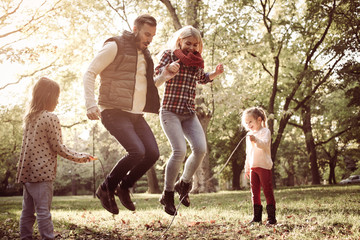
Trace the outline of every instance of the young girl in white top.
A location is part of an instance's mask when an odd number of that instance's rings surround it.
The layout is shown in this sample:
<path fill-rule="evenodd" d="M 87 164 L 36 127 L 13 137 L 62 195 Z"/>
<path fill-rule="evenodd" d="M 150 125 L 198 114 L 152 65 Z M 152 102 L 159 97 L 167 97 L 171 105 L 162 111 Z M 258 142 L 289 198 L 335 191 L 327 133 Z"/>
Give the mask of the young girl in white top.
<path fill-rule="evenodd" d="M 33 89 L 32 96 L 29 108 L 24 120 L 24 131 L 21 151 L 18 166 L 16 181 L 23 184 L 23 196 L 22 211 L 20 219 L 20 239 L 32 239 L 34 221 L 37 220 L 39 232 L 42 239 L 54 239 L 54 233 L 50 210 L 53 194 L 53 181 L 56 177 L 57 159 L 57 155 L 75 162 L 84 163 L 95 159 L 91 155 L 84 153 L 78 153 L 66 147 L 62 142 L 61 126 L 58 117 L 53 112 L 57 106 L 60 89 L 59 84 L 52 80 L 42 77 L 35 85 Z"/>
<path fill-rule="evenodd" d="M 253 107 L 245 110 L 242 116 L 242 125 L 249 131 L 248 136 L 246 139 L 246 153 L 245 172 L 245 176 L 250 179 L 254 217 L 250 223 L 261 222 L 262 220 L 262 208 L 260 195 L 262 186 L 263 192 L 265 196 L 267 204 L 266 210 L 268 215 L 267 224 L 276 224 L 275 211 L 275 201 L 272 180 L 272 171 L 271 171 L 273 164 L 271 157 L 271 133 L 267 126 L 267 119 L 264 109 L 257 107 Z"/>

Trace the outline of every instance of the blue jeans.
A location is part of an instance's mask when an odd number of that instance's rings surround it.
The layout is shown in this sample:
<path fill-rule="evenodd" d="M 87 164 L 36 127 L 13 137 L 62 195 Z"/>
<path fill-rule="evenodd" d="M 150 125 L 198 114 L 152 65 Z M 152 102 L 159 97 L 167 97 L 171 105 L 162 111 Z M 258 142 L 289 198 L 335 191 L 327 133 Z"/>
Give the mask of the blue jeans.
<path fill-rule="evenodd" d="M 204 158 L 207 150 L 206 139 L 205 134 L 196 114 L 188 115 L 181 115 L 165 110 L 161 110 L 160 117 L 161 125 L 172 147 L 172 154 L 167 164 L 165 172 L 165 180 L 164 187 L 166 191 L 174 191 L 175 182 L 186 155 L 186 140 L 188 141 L 192 152 L 186 161 L 183 173 L 180 179 L 187 183 L 191 182 L 192 177 Z"/>
<path fill-rule="evenodd" d="M 117 140 L 125 149 L 127 151 L 127 155 L 120 159 L 108 175 L 105 182 L 110 191 L 114 191 L 118 184 L 121 183 L 121 188 L 130 188 L 152 167 L 159 157 L 159 149 L 155 138 L 149 126 L 145 120 L 142 114 L 134 114 L 117 109 L 107 109 L 101 112 L 103 126 L 104 125 L 106 128 Z"/>
<path fill-rule="evenodd" d="M 23 184 L 23 196 L 22 211 L 20 219 L 20 239 L 32 239 L 33 230 L 33 226 L 36 220 L 37 220 L 39 232 L 42 239 L 54 239 L 54 231 L 53 224 L 50 211 L 53 194 L 53 182 L 52 181 L 48 182 L 28 183 Z"/>

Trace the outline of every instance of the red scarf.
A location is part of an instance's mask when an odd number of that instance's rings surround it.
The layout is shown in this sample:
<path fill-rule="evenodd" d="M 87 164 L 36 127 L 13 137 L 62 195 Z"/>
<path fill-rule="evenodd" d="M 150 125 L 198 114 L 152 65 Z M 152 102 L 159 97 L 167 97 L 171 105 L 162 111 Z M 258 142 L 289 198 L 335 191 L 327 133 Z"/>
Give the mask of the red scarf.
<path fill-rule="evenodd" d="M 193 52 L 189 52 L 186 56 L 181 49 L 176 49 L 174 52 L 175 56 L 179 58 L 181 62 L 187 66 L 194 66 L 202 68 L 204 68 L 204 61 L 200 53 L 196 52 L 192 53 Z"/>

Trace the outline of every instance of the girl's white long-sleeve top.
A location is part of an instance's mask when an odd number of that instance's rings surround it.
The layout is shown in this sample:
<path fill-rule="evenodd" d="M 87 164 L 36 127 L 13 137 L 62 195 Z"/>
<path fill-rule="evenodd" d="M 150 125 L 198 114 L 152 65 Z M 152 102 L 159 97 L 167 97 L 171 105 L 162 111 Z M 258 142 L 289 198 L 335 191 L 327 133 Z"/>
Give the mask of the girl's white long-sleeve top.
<path fill-rule="evenodd" d="M 249 134 L 255 136 L 257 142 L 251 142 L 249 137 L 246 137 L 246 151 L 245 172 L 249 173 L 251 168 L 255 168 L 258 167 L 266 169 L 271 170 L 273 163 L 271 157 L 271 131 L 267 128 L 262 128 L 256 132 L 250 132 Z"/>

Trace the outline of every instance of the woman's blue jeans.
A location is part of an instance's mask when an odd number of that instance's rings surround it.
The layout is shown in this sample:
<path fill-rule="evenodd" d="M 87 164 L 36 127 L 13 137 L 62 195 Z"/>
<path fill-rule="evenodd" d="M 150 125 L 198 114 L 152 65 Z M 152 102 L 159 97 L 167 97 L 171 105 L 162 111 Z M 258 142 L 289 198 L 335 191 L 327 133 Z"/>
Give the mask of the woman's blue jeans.
<path fill-rule="evenodd" d="M 125 149 L 127 151 L 127 155 L 120 159 L 108 175 L 105 181 L 109 190 L 114 191 L 118 184 L 121 183 L 121 187 L 126 188 L 132 187 L 135 183 L 138 180 L 152 167 L 159 157 L 159 151 L 157 143 L 152 131 L 144 118 L 142 114 L 134 114 L 117 109 L 107 109 L 101 112 L 103 126 L 104 125 L 106 128 L 117 140 Z"/>
<path fill-rule="evenodd" d="M 195 114 L 189 115 L 181 115 L 165 110 L 161 110 L 160 117 L 161 125 L 172 147 L 172 154 L 167 164 L 165 172 L 165 180 L 164 187 L 166 191 L 174 191 L 175 182 L 181 167 L 186 155 L 186 141 L 188 141 L 192 152 L 186 161 L 183 173 L 180 179 L 187 183 L 191 182 L 192 177 L 204 158 L 207 151 L 207 147 L 205 134 L 199 120 Z"/>

